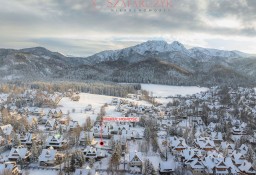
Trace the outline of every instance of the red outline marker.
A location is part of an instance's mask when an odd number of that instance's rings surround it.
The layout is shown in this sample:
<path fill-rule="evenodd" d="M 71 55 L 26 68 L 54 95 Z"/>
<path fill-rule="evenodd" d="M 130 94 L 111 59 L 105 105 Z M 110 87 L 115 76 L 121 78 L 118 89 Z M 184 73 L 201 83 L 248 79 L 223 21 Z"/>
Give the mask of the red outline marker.
<path fill-rule="evenodd" d="M 103 146 L 104 144 L 102 135 L 103 131 L 103 120 L 101 120 L 100 125 L 101 125 L 100 138 L 100 146 Z"/>

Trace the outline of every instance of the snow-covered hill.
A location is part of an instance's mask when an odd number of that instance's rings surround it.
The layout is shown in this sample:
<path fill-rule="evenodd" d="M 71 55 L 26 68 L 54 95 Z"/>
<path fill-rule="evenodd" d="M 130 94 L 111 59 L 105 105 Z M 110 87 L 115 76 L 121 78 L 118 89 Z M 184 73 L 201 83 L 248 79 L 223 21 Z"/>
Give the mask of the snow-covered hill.
<path fill-rule="evenodd" d="M 227 51 L 214 49 L 196 48 L 187 49 L 184 45 L 177 41 L 170 43 L 163 41 L 148 41 L 137 45 L 119 50 L 105 51 L 96 54 L 85 58 L 73 57 L 68 57 L 56 52 L 52 52 L 42 47 L 30 48 L 18 50 L 8 49 L 0 49 L 0 80 L 4 81 L 21 80 L 21 81 L 28 80 L 69 80 L 76 81 L 93 80 L 136 83 L 150 83 L 161 84 L 184 85 L 199 85 L 203 86 L 221 84 L 237 85 L 252 84 L 256 79 L 256 59 L 251 55 L 237 51 Z"/>
<path fill-rule="evenodd" d="M 114 50 L 104 51 L 96 54 L 87 58 L 89 62 L 93 63 L 93 64 L 105 61 L 113 61 L 127 57 L 129 57 L 130 58 L 125 60 L 131 62 L 140 61 L 143 56 L 150 54 L 157 55 L 165 53 L 169 53 L 169 57 L 173 58 L 178 55 L 180 55 L 184 57 L 188 57 L 203 61 L 209 60 L 211 58 L 242 58 L 249 57 L 250 55 L 242 52 L 236 51 L 229 51 L 214 49 L 212 49 L 196 47 L 189 49 L 185 48 L 185 46 L 181 43 L 177 41 L 175 41 L 171 43 L 170 44 L 165 41 L 159 40 L 161 41 L 149 41 L 130 47 L 119 50 Z M 131 56 L 135 57 L 133 56 L 136 55 L 137 59 L 137 60 L 132 58 Z"/>

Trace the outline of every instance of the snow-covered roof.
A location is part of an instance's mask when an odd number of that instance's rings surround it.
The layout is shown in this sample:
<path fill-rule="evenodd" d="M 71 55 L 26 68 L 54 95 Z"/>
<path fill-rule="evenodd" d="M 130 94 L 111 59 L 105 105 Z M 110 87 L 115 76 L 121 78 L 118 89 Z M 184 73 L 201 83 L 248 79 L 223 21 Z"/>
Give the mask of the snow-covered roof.
<path fill-rule="evenodd" d="M 245 156 L 242 154 L 236 151 L 235 150 L 232 154 L 233 160 L 235 163 L 235 164 L 239 165 L 243 163 L 245 159 Z"/>
<path fill-rule="evenodd" d="M 92 146 L 87 146 L 84 150 L 84 151 L 86 154 L 90 153 L 88 154 L 95 153 L 96 155 L 97 151 L 97 148 L 91 147 Z"/>
<path fill-rule="evenodd" d="M 214 142 L 208 137 L 200 137 L 195 139 L 195 143 L 201 148 L 203 149 L 210 148 L 214 148 L 215 146 Z"/>
<path fill-rule="evenodd" d="M 48 127 L 53 127 L 55 124 L 56 120 L 54 119 L 48 119 L 45 125 L 48 125 L 46 126 L 51 125 Z"/>
<path fill-rule="evenodd" d="M 69 128 L 74 128 L 79 127 L 78 121 L 70 120 L 69 123 Z"/>
<path fill-rule="evenodd" d="M 240 151 L 240 153 L 244 155 L 247 154 L 248 150 L 249 149 L 247 145 L 243 144 L 242 144 L 238 150 Z"/>
<path fill-rule="evenodd" d="M 230 172 L 235 174 L 239 172 L 238 168 L 234 165 L 232 159 L 229 157 L 224 157 L 226 158 L 219 156 L 216 157 L 212 156 L 208 156 L 204 158 L 203 162 L 205 166 L 208 173 L 213 173 L 213 169 L 215 168 L 220 169 L 225 169 L 227 170 L 222 172 L 224 173 L 228 173 L 228 169 L 229 169 L 232 171 Z M 221 173 L 217 171 L 219 170 L 216 170 L 216 173 Z"/>
<path fill-rule="evenodd" d="M 220 132 L 211 132 L 211 139 L 214 140 L 222 141 L 223 139 L 222 133 Z"/>
<path fill-rule="evenodd" d="M 1 130 L 3 133 L 3 134 L 8 135 L 10 135 L 13 130 L 13 128 L 11 124 L 6 124 L 8 125 L 0 126 Z"/>
<path fill-rule="evenodd" d="M 33 134 L 31 133 L 27 133 L 22 135 L 21 134 L 17 134 L 17 137 L 21 140 L 25 140 L 26 143 L 32 143 Z"/>
<path fill-rule="evenodd" d="M 43 161 L 44 162 L 50 161 L 54 161 L 56 153 L 57 153 L 57 150 L 55 150 L 51 148 L 47 149 L 43 149 L 41 155 L 39 157 L 39 162 Z"/>
<path fill-rule="evenodd" d="M 221 146 L 220 146 L 224 151 L 224 149 L 233 150 L 235 149 L 235 144 L 229 143 L 225 141 L 223 142 L 221 142 Z"/>
<path fill-rule="evenodd" d="M 169 161 L 164 161 L 160 162 L 159 167 L 159 171 L 162 172 L 170 172 L 175 170 L 176 166 L 176 164 L 174 160 L 172 159 L 167 160 Z"/>
<path fill-rule="evenodd" d="M 129 160 L 130 162 L 133 161 L 133 160 L 136 156 L 139 160 L 140 161 L 144 160 L 142 158 L 142 153 L 140 152 L 135 152 L 137 151 L 133 152 L 130 152 L 129 156 Z"/>
<path fill-rule="evenodd" d="M 98 149 L 94 147 L 87 146 L 85 150 L 84 148 L 84 151 L 83 151 L 86 157 L 95 157 L 93 158 L 98 157 L 106 157 L 106 151 L 104 150 Z"/>
<path fill-rule="evenodd" d="M 52 143 L 59 143 L 59 144 L 63 142 L 64 141 L 63 136 L 59 135 L 55 135 L 57 136 L 48 136 L 47 140 L 46 141 L 47 144 Z"/>
<path fill-rule="evenodd" d="M 251 163 L 246 160 L 238 167 L 242 172 L 244 172 L 250 174 L 256 174 L 256 171 L 253 167 Z"/>
<path fill-rule="evenodd" d="M 202 157 L 202 151 L 200 149 L 188 148 L 189 149 L 184 149 L 181 154 L 184 158 L 185 160 L 189 160 L 196 157 Z"/>
<path fill-rule="evenodd" d="M 180 148 L 184 149 L 188 146 L 187 145 L 184 138 L 177 138 L 175 135 L 174 137 L 170 137 L 170 146 L 172 146 L 174 148 Z"/>
<path fill-rule="evenodd" d="M 194 159 L 190 164 L 191 168 L 194 169 L 204 169 L 205 168 L 203 162 L 202 162 L 198 159 Z"/>
<path fill-rule="evenodd" d="M 23 147 L 19 147 L 17 148 L 12 148 L 10 152 L 8 157 L 9 159 L 14 158 L 18 159 L 19 158 L 25 159 L 23 158 L 25 158 L 27 153 L 28 153 L 28 149 Z"/>

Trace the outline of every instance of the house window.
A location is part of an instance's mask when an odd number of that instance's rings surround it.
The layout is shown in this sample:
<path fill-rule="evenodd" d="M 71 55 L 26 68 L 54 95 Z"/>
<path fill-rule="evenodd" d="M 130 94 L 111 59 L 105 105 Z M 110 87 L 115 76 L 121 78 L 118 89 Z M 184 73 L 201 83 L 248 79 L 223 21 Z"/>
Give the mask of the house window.
<path fill-rule="evenodd" d="M 138 158 L 134 158 L 134 161 L 139 161 Z"/>

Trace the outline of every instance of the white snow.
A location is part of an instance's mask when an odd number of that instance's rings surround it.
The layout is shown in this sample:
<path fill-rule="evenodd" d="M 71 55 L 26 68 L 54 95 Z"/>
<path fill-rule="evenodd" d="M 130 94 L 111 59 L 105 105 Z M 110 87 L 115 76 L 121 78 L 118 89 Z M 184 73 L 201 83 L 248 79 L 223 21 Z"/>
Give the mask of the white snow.
<path fill-rule="evenodd" d="M 142 89 L 147 91 L 152 92 L 154 97 L 165 97 L 181 95 L 181 96 L 192 95 L 197 93 L 204 92 L 208 90 L 209 89 L 204 87 L 188 86 L 173 86 L 163 85 L 145 84 L 141 84 L 142 88 Z"/>
<path fill-rule="evenodd" d="M 81 126 L 85 121 L 90 115 L 91 119 L 95 120 L 100 110 L 101 106 L 102 106 L 106 103 L 110 103 L 113 97 L 109 96 L 99 95 L 84 93 L 80 93 L 79 96 L 80 96 L 80 100 L 78 101 L 79 102 L 70 100 L 70 99 L 71 98 L 65 97 L 60 101 L 59 105 L 61 106 L 60 108 L 65 115 L 68 111 L 70 112 L 70 116 L 73 120 L 78 121 Z M 93 109 L 92 110 L 85 113 L 85 108 L 90 104 L 91 104 Z M 113 112 L 115 116 L 118 116 L 118 114 L 114 113 L 114 112 L 113 108 L 110 108 L 110 111 L 107 111 L 107 114 L 111 115 L 111 111 Z M 74 108 L 75 112 L 73 113 L 72 111 Z"/>
<path fill-rule="evenodd" d="M 152 41 L 148 41 L 133 47 L 134 48 L 132 49 L 141 54 L 143 54 L 147 51 L 151 51 L 164 52 L 178 51 L 188 53 L 187 49 L 180 43 L 176 41 L 175 41 L 170 44 L 169 44 L 165 41 L 160 41 L 154 40 Z"/>
<path fill-rule="evenodd" d="M 59 171 L 53 170 L 42 170 L 34 169 L 30 169 L 28 170 L 29 174 L 34 175 L 56 175 L 60 172 Z"/>
<path fill-rule="evenodd" d="M 135 52 L 139 54 L 145 54 L 146 51 L 150 51 L 162 53 L 167 52 L 178 52 L 190 57 L 198 59 L 198 54 L 202 54 L 206 56 L 208 56 L 208 58 L 215 57 L 233 58 L 246 57 L 251 56 L 248 54 L 237 51 L 228 51 L 215 49 L 205 48 L 196 47 L 189 49 L 184 46 L 184 45 L 177 41 L 175 41 L 171 43 L 167 43 L 166 41 L 160 40 L 152 40 L 150 41 L 144 42 L 140 44 L 126 48 L 119 50 L 111 50 L 103 51 L 95 55 L 97 58 L 97 62 L 105 61 L 110 60 L 117 60 L 119 57 L 119 53 L 128 57 L 131 52 Z"/>
<path fill-rule="evenodd" d="M 105 104 L 110 104 L 113 98 L 117 98 L 118 97 L 99 95 L 95 94 L 81 93 L 79 95 L 81 100 L 77 101 L 73 101 L 69 98 L 68 97 L 64 97 L 59 103 L 59 105 L 58 109 L 61 109 L 64 114 L 66 114 L 69 112 L 70 117 L 75 121 L 78 121 L 79 125 L 82 125 L 85 121 L 87 117 L 89 117 L 93 120 L 95 121 L 98 113 L 100 112 L 100 108 Z M 124 115 L 120 112 L 115 111 L 115 106 L 108 105 L 105 109 L 106 111 L 106 116 L 117 117 L 121 117 Z M 151 104 L 145 101 L 138 101 L 130 99 L 125 99 L 131 102 L 133 102 L 137 104 L 137 105 L 141 105 L 150 106 Z M 93 110 L 84 112 L 86 108 L 89 104 L 92 105 L 92 109 Z M 73 109 L 75 110 L 73 113 Z"/>
<path fill-rule="evenodd" d="M 245 57 L 249 55 L 246 54 L 241 52 L 233 51 L 228 51 L 215 49 L 211 49 L 205 48 L 196 47 L 191 49 L 190 48 L 190 52 L 193 54 L 197 53 L 195 52 L 200 52 L 208 56 L 221 57 L 228 58 L 232 58 Z"/>
<path fill-rule="evenodd" d="M 95 55 L 97 56 L 99 60 L 97 61 L 104 61 L 112 59 L 112 60 L 116 60 L 120 57 L 117 56 L 121 53 L 127 56 L 129 55 L 131 51 L 136 52 L 140 54 L 144 54 L 147 51 L 167 52 L 181 52 L 185 54 L 189 55 L 190 53 L 182 44 L 177 41 L 175 41 L 171 43 L 170 44 L 165 41 L 159 40 L 161 41 L 156 40 L 152 40 L 150 41 L 144 42 L 140 44 L 134 46 L 119 50 L 109 50 L 101 52 Z"/>

